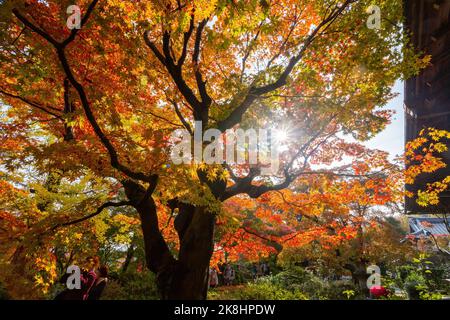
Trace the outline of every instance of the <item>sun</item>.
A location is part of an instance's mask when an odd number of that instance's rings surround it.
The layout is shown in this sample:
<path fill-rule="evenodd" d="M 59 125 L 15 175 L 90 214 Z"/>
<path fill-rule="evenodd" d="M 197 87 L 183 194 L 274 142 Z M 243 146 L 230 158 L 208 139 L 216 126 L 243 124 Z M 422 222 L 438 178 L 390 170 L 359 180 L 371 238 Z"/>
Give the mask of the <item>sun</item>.
<path fill-rule="evenodd" d="M 289 139 L 289 131 L 285 128 L 277 128 L 279 129 L 274 129 L 273 132 L 274 141 L 281 144 L 286 143 Z"/>

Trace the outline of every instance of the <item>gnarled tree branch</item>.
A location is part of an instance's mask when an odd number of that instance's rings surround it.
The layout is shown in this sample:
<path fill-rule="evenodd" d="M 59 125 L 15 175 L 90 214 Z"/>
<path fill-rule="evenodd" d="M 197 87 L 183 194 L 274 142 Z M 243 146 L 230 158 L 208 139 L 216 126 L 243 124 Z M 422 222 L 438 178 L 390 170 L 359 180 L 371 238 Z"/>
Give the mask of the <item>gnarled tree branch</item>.
<path fill-rule="evenodd" d="M 75 39 L 76 32 L 72 32 L 70 36 L 64 41 L 60 43 L 55 40 L 46 32 L 36 26 L 24 16 L 16 9 L 13 9 L 13 12 L 18 19 L 28 27 L 40 35 L 52 44 L 56 50 L 58 58 L 61 64 L 66 76 L 79 95 L 84 112 L 95 133 L 103 145 L 107 150 L 110 157 L 110 161 L 112 166 L 126 175 L 131 178 L 151 183 L 155 179 L 154 174 L 150 176 L 140 172 L 136 172 L 127 167 L 119 162 L 118 155 L 114 147 L 106 135 L 100 127 L 92 111 L 83 85 L 76 79 L 65 54 L 65 49 L 67 45 Z M 89 7 L 87 13 L 82 19 L 82 25 L 86 23 L 98 0 L 94 0 Z"/>
<path fill-rule="evenodd" d="M 240 104 L 233 110 L 227 118 L 218 122 L 217 127 L 219 130 L 224 131 L 231 128 L 240 122 L 243 116 L 248 109 L 257 98 L 265 94 L 275 91 L 285 85 L 289 75 L 290 75 L 294 68 L 301 59 L 306 51 L 316 38 L 322 32 L 326 30 L 349 5 L 358 0 L 346 0 L 342 5 L 333 11 L 313 30 L 305 40 L 298 53 L 290 59 L 285 69 L 273 83 L 259 87 L 250 86 L 247 94 Z"/>
<path fill-rule="evenodd" d="M 73 225 L 85 221 L 94 217 L 98 215 L 105 209 L 109 207 L 117 207 L 131 205 L 131 201 L 112 202 L 108 201 L 103 204 L 93 213 L 78 219 L 71 221 L 55 225 L 51 230 L 53 231 L 60 227 L 63 227 Z"/>

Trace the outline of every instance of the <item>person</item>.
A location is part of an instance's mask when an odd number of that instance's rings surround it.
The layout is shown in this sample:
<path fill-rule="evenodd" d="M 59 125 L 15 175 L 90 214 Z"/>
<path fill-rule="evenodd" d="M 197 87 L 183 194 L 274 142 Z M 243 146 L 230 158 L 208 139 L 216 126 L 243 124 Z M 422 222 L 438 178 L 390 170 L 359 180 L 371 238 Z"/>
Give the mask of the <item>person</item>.
<path fill-rule="evenodd" d="M 233 282 L 235 277 L 235 273 L 234 270 L 231 265 L 227 265 L 225 269 L 224 275 L 225 285 L 229 286 L 232 285 Z"/>
<path fill-rule="evenodd" d="M 66 287 L 65 289 L 55 296 L 54 300 L 82 300 L 82 297 L 81 288 L 79 289 L 73 288 L 75 289 L 69 289 Z M 60 278 L 59 282 L 65 286 L 69 277 L 72 274 L 66 273 Z"/>
<path fill-rule="evenodd" d="M 262 276 L 263 276 L 262 264 L 261 263 L 257 263 L 256 267 L 257 269 L 256 278 L 258 278 Z"/>
<path fill-rule="evenodd" d="M 209 279 L 209 286 L 213 288 L 217 287 L 218 283 L 218 276 L 217 272 L 215 268 L 210 268 Z"/>
<path fill-rule="evenodd" d="M 94 285 L 97 279 L 97 275 L 96 272 L 95 272 L 99 265 L 99 258 L 97 257 L 89 257 L 86 259 L 87 263 L 86 264 L 87 270 L 82 270 L 81 287 L 81 288 L 83 295 L 83 300 L 87 300 L 91 289 Z"/>
<path fill-rule="evenodd" d="M 256 280 L 257 278 L 257 273 L 258 273 L 257 271 L 258 267 L 257 269 L 257 265 L 258 264 L 254 263 L 252 265 L 251 271 L 252 269 L 252 274 L 253 280 Z"/>
<path fill-rule="evenodd" d="M 265 262 L 264 261 L 261 265 L 261 272 L 263 276 L 269 275 L 269 268 L 267 263 Z"/>
<path fill-rule="evenodd" d="M 107 279 L 108 273 L 108 268 L 105 264 L 98 269 L 97 278 L 94 284 L 88 293 L 88 297 L 87 300 L 99 300 L 107 284 L 108 278 Z"/>
<path fill-rule="evenodd" d="M 53 300 L 87 300 L 89 292 L 91 288 L 94 284 L 96 280 L 97 276 L 95 270 L 99 263 L 99 257 L 88 257 L 85 261 L 85 269 L 81 268 L 80 281 L 80 289 L 71 289 L 67 288 L 58 294 Z M 71 274 L 65 273 L 61 278 L 59 282 L 66 285 L 68 279 Z"/>

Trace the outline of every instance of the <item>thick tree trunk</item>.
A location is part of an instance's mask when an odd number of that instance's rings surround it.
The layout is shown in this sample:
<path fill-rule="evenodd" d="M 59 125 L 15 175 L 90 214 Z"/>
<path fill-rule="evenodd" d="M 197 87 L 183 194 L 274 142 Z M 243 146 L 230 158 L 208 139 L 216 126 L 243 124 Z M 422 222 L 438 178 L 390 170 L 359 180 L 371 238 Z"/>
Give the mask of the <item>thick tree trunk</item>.
<path fill-rule="evenodd" d="M 146 190 L 136 182 L 129 180 L 123 182 L 126 194 L 128 198 L 138 213 L 141 221 L 141 226 L 143 233 L 146 262 L 147 268 L 151 271 L 156 274 L 156 283 L 161 295 L 163 299 L 167 297 L 168 286 L 176 261 L 172 255 L 159 229 L 156 204 L 151 196 L 146 197 Z"/>
<path fill-rule="evenodd" d="M 346 264 L 345 267 L 347 269 L 351 272 L 354 283 L 358 286 L 361 292 L 364 296 L 369 297 L 369 290 L 367 286 L 367 280 L 369 276 L 367 273 L 366 268 L 367 270 L 366 264 L 363 262 L 357 262 L 359 263 Z"/>
<path fill-rule="evenodd" d="M 359 288 L 363 294 L 364 296 L 369 297 L 369 290 L 367 286 L 367 280 L 369 275 L 366 273 L 366 269 L 363 265 L 362 267 L 358 267 L 358 268 L 353 275 L 354 278 Z"/>
<path fill-rule="evenodd" d="M 127 196 L 139 214 L 143 233 L 147 268 L 156 274 L 156 282 L 162 299 L 178 299 L 201 300 L 206 299 L 209 270 L 209 263 L 213 250 L 213 237 L 215 221 L 215 216 L 203 207 L 197 207 L 190 205 L 178 203 L 179 213 L 175 220 L 175 226 L 180 239 L 180 248 L 178 260 L 173 257 L 159 229 L 156 205 L 152 197 L 145 197 L 146 189 L 132 181 L 125 181 L 124 186 Z"/>
<path fill-rule="evenodd" d="M 215 216 L 203 207 L 199 207 L 187 206 L 185 213 L 192 219 L 186 219 L 182 225 L 176 221 L 176 226 L 180 239 L 180 249 L 178 261 L 168 298 L 171 299 L 190 299 L 199 300 L 206 299 L 208 286 L 209 272 L 209 264 L 213 251 L 213 239 L 215 220 Z"/>

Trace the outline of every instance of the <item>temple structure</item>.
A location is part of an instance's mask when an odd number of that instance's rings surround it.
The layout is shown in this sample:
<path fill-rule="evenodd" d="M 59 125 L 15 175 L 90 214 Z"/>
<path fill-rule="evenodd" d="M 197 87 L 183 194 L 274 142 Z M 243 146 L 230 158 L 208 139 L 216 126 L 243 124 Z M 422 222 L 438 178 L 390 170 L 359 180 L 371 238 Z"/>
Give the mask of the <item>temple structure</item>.
<path fill-rule="evenodd" d="M 450 0 L 405 0 L 404 4 L 405 22 L 405 30 L 411 34 L 410 42 L 419 52 L 432 57 L 431 64 L 418 75 L 406 81 L 405 86 L 405 134 L 406 142 L 416 138 L 420 130 L 427 127 L 450 130 L 450 27 L 449 23 L 450 17 Z M 406 213 L 429 213 L 445 211 L 450 214 L 450 189 L 446 192 L 442 193 L 439 207 L 430 207 L 424 208 L 417 205 L 414 199 L 406 198 Z M 434 174 L 422 174 L 415 185 L 406 187 L 411 191 L 424 188 L 428 182 L 436 181 L 450 175 L 450 151 L 443 156 L 447 164 L 447 168 L 441 169 Z"/>

